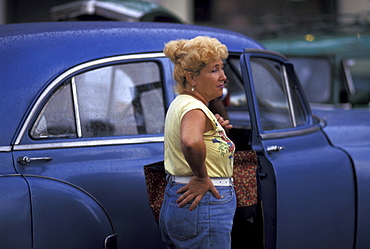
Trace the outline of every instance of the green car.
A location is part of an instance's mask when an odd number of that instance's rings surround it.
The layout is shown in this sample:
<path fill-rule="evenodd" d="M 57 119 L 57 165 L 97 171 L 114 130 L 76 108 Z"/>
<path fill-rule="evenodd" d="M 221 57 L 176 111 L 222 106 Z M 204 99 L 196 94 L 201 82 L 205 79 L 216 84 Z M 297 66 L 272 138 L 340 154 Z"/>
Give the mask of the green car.
<path fill-rule="evenodd" d="M 279 38 L 260 40 L 268 49 L 277 51 L 287 56 L 294 64 L 298 76 L 309 101 L 313 107 L 339 107 L 347 109 L 369 107 L 370 97 L 370 34 L 367 28 L 367 31 L 352 27 L 349 32 L 343 32 L 336 34 L 325 32 L 305 34 L 283 38 Z"/>

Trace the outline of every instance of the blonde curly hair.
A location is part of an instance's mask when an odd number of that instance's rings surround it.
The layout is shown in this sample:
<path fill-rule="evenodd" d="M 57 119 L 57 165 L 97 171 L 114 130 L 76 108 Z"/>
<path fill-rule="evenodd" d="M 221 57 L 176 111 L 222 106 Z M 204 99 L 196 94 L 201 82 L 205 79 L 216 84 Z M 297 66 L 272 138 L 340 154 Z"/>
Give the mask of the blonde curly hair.
<path fill-rule="evenodd" d="M 174 78 L 177 83 L 176 89 L 180 94 L 186 86 L 187 81 L 185 75 L 188 72 L 192 72 L 196 75 L 199 75 L 200 71 L 209 63 L 217 59 L 226 59 L 228 56 L 228 51 L 226 45 L 222 44 L 215 38 L 204 36 L 198 36 L 194 38 L 189 40 L 184 39 L 171 41 L 165 44 L 165 47 L 163 53 L 171 60 L 174 65 L 174 70 L 173 74 Z"/>

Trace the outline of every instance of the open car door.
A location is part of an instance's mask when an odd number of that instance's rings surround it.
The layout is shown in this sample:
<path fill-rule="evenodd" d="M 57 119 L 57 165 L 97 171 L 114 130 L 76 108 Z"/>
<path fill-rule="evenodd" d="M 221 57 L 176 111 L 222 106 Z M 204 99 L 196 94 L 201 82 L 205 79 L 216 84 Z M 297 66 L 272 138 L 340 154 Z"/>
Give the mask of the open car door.
<path fill-rule="evenodd" d="M 332 146 L 323 132 L 319 123 L 314 120 L 302 90 L 299 84 L 292 65 L 281 54 L 259 50 L 246 50 L 241 59 L 241 69 L 246 92 L 252 127 L 251 142 L 252 149 L 257 152 L 259 160 L 258 176 L 260 197 L 263 215 L 264 237 L 264 248 L 354 248 L 356 220 L 356 194 L 355 179 L 351 162 L 348 156 L 341 150 Z"/>

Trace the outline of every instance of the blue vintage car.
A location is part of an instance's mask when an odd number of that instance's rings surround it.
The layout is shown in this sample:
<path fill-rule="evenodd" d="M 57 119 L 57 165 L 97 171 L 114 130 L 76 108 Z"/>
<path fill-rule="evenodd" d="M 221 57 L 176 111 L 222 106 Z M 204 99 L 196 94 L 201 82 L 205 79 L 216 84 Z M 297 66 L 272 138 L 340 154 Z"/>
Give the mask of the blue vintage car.
<path fill-rule="evenodd" d="M 257 160 L 258 202 L 249 212 L 248 217 L 237 214 L 233 234 L 233 248 L 355 248 L 368 248 L 370 244 L 370 173 L 367 142 L 363 147 L 344 142 L 339 146 L 333 146 L 330 136 L 323 131 L 320 119 L 313 116 L 291 64 L 284 56 L 267 50 L 259 43 L 241 34 L 218 29 L 178 24 L 103 22 L 56 22 L 56 23 L 10 24 L 0 26 L 0 81 L 1 117 L 0 130 L 0 247 L 21 249 L 80 248 L 164 248 L 158 227 L 149 204 L 143 166 L 163 160 L 163 133 L 165 113 L 174 96 L 171 62 L 161 52 L 165 43 L 171 40 L 205 35 L 217 38 L 228 46 L 230 53 L 225 69 L 229 80 L 227 101 L 222 101 L 234 126 L 229 135 L 235 141 L 238 152 L 253 151 Z M 349 128 L 347 133 L 342 135 L 349 140 L 362 136 Z"/>

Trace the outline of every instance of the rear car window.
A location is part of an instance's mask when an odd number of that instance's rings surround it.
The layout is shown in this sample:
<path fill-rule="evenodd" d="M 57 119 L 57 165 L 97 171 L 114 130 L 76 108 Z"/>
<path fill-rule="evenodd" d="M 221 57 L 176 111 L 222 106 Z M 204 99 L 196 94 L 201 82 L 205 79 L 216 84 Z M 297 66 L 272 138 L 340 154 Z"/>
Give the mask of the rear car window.
<path fill-rule="evenodd" d="M 53 138 L 100 137 L 145 134 L 156 134 L 163 133 L 165 112 L 164 105 L 162 83 L 158 63 L 148 61 L 122 64 L 103 67 L 87 71 L 71 78 L 67 81 L 51 96 L 38 117 L 31 131 L 31 137 L 36 138 Z"/>

